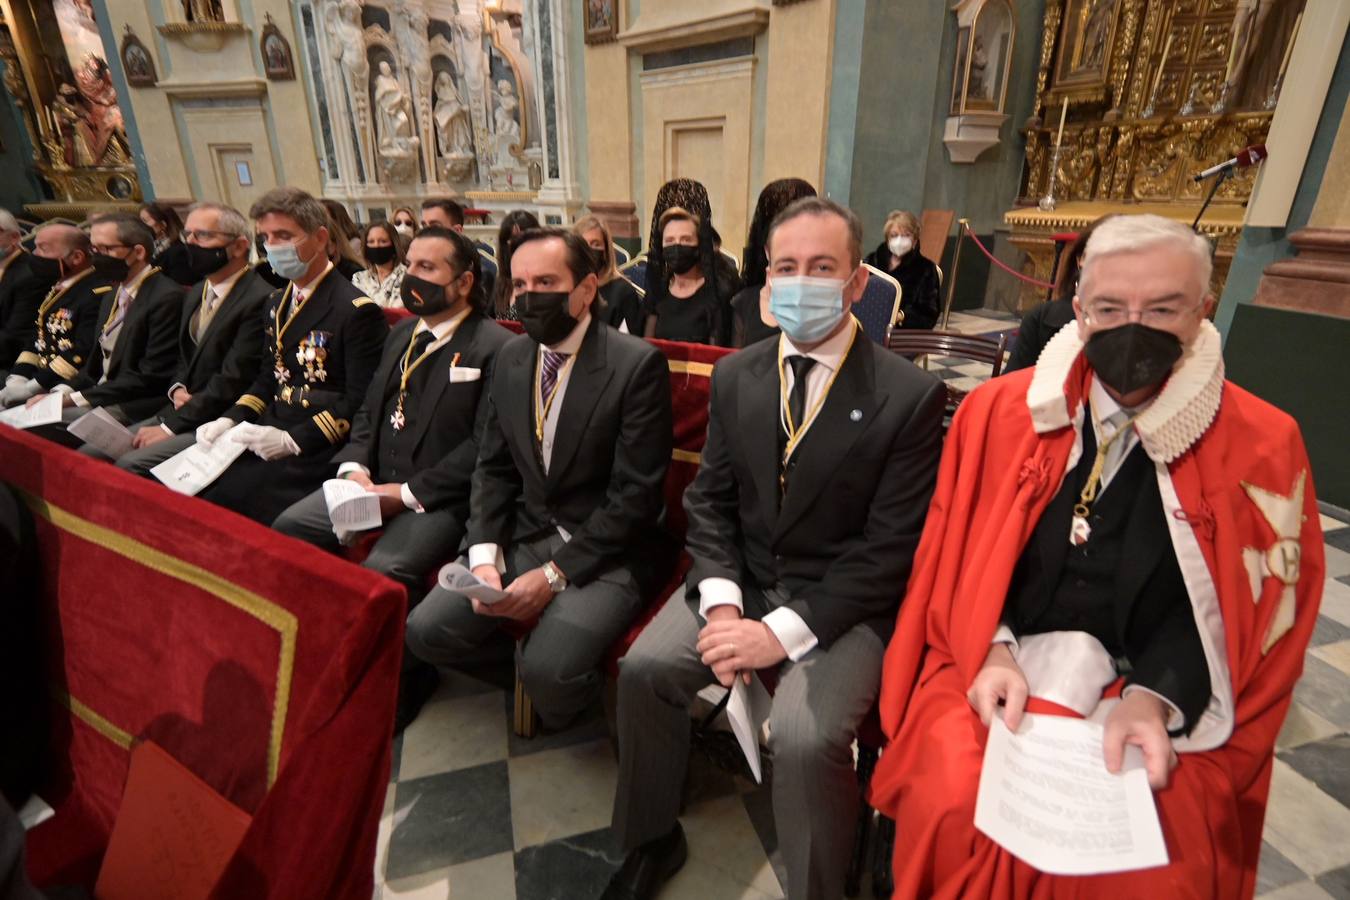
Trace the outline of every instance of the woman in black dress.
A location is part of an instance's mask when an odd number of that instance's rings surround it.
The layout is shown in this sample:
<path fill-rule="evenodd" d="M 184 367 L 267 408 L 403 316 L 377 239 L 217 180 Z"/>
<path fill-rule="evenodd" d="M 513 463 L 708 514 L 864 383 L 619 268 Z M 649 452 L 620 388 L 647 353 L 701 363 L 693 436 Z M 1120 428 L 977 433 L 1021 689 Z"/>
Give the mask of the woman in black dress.
<path fill-rule="evenodd" d="M 731 337 L 730 290 L 716 268 L 711 242 L 701 232 L 701 221 L 696 215 L 679 207 L 672 207 L 663 214 L 659 223 L 663 264 L 668 276 L 651 308 L 645 327 L 647 336 L 674 341 L 729 346 Z"/>
<path fill-rule="evenodd" d="M 593 253 L 593 264 L 599 283 L 599 303 L 592 308 L 606 323 L 622 332 L 640 336 L 644 334 L 646 314 L 642 301 L 643 291 L 621 274 L 617 268 L 611 235 L 606 225 L 597 216 L 589 215 L 579 219 L 572 229 L 585 240 Z"/>
<path fill-rule="evenodd" d="M 760 193 L 749 232 L 742 262 L 742 279 L 744 286 L 731 300 L 733 324 L 732 346 L 743 347 L 778 334 L 779 330 L 768 311 L 768 297 L 764 290 L 767 272 L 766 243 L 769 229 L 774 219 L 789 205 L 799 199 L 818 195 L 814 187 L 802 179 L 786 178 L 771 182 Z"/>
<path fill-rule="evenodd" d="M 740 288 L 739 277 L 715 250 L 711 207 L 706 188 L 693 179 L 679 178 L 666 183 L 658 192 L 649 233 L 645 286 L 648 317 L 643 330 L 647 335 L 674 340 L 687 340 L 729 346 L 731 341 L 730 300 Z M 691 317 L 694 311 L 682 305 L 673 307 L 672 302 L 681 303 L 693 297 L 672 297 L 670 291 L 673 274 L 666 259 L 663 219 L 671 209 L 677 209 L 694 219 L 697 244 L 697 278 L 702 279 L 699 302 L 713 307 L 708 313 L 707 333 L 700 338 L 670 337 L 666 335 L 685 334 L 694 335 L 704 331 L 703 324 L 690 329 L 679 323 Z M 688 289 L 692 267 L 680 279 L 682 289 Z M 673 251 L 677 256 L 688 257 L 687 251 Z M 664 309 L 666 320 L 664 324 L 658 323 Z"/>
<path fill-rule="evenodd" d="M 161 269 L 164 274 L 180 284 L 191 285 L 198 281 L 189 263 L 186 247 L 181 240 L 182 220 L 174 207 L 166 203 L 151 202 L 140 205 L 137 216 L 155 234 L 153 265 Z"/>
<path fill-rule="evenodd" d="M 513 210 L 504 216 L 499 226 L 496 248 L 497 272 L 490 296 L 491 315 L 498 320 L 518 320 L 514 304 L 510 269 L 513 240 L 525 231 L 540 227 L 538 219 L 531 213 L 525 210 Z"/>
<path fill-rule="evenodd" d="M 894 210 L 886 218 L 883 243 L 863 261 L 896 279 L 901 287 L 901 310 L 903 317 L 900 328 L 928 330 L 936 326 L 940 312 L 939 288 L 940 282 L 936 265 L 921 254 L 919 244 L 919 221 L 913 214 L 906 211 Z"/>

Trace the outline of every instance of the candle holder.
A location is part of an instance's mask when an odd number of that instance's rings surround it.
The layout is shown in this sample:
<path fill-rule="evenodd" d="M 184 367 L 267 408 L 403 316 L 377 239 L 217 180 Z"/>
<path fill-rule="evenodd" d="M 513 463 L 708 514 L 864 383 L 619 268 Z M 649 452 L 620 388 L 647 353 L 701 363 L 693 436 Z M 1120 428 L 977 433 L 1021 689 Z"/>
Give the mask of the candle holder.
<path fill-rule="evenodd" d="M 1037 205 L 1040 210 L 1046 212 L 1053 211 L 1057 206 L 1057 201 L 1054 195 L 1057 174 L 1062 148 L 1062 142 L 1057 142 L 1052 154 L 1049 177 L 1046 194 L 1039 199 Z"/>

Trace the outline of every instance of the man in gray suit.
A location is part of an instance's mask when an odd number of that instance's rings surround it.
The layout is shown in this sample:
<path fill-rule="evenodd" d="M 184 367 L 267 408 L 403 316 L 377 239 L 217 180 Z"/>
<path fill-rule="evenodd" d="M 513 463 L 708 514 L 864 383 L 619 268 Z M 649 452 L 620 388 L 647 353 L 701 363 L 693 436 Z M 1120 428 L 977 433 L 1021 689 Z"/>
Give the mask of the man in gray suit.
<path fill-rule="evenodd" d="M 715 680 L 726 686 L 768 669 L 778 677 L 770 715 L 774 814 L 791 898 L 841 897 L 859 799 L 850 748 L 858 725 L 876 700 L 884 646 L 910 569 L 936 475 L 946 394 L 942 382 L 867 339 L 848 310 L 866 286 L 867 270 L 861 266 L 861 227 L 854 213 L 826 199 L 806 197 L 776 218 L 767 243 L 771 308 L 784 334 L 722 359 L 713 373 L 708 434 L 698 475 L 684 498 L 689 521 L 687 549 L 693 560 L 685 603 L 673 598 L 641 635 L 621 664 L 618 697 L 620 771 L 613 826 L 629 854 L 602 897 L 650 898 L 683 863 L 688 850 L 677 818 L 689 746 L 689 705 L 697 691 Z"/>

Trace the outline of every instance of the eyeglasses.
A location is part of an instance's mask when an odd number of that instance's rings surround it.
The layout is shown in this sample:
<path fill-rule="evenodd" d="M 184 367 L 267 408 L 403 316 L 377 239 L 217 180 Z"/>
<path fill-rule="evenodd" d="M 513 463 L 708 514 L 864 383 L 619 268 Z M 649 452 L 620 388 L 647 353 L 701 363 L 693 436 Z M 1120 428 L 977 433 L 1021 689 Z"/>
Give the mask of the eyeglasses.
<path fill-rule="evenodd" d="M 1109 328 L 1116 327 L 1132 321 L 1136 321 L 1153 328 L 1165 329 L 1177 325 L 1197 309 L 1197 305 L 1180 302 L 1159 304 L 1141 309 L 1131 309 L 1123 304 L 1107 302 L 1085 304 L 1084 310 L 1091 324 Z"/>
<path fill-rule="evenodd" d="M 102 255 L 111 255 L 111 251 L 116 250 L 128 250 L 133 249 L 128 245 L 120 244 L 91 244 L 91 248 L 94 253 Z"/>
<path fill-rule="evenodd" d="M 186 242 L 197 241 L 216 237 L 227 240 L 232 240 L 240 236 L 236 234 L 227 232 L 211 230 L 195 229 L 184 229 L 181 233 L 182 240 Z"/>

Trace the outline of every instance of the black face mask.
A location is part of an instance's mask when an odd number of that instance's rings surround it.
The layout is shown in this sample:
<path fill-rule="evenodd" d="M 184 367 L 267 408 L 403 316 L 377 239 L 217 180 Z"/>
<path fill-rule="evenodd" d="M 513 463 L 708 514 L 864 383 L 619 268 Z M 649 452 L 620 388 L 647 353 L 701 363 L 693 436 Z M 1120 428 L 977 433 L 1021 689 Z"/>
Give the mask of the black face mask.
<path fill-rule="evenodd" d="M 120 282 L 125 280 L 129 273 L 129 263 L 124 259 L 105 254 L 95 253 L 90 257 L 96 274 L 108 280 Z"/>
<path fill-rule="evenodd" d="M 447 294 L 448 285 L 441 285 L 406 273 L 399 289 L 404 307 L 415 315 L 424 317 L 437 315 L 446 311 L 454 304 L 455 299 Z"/>
<path fill-rule="evenodd" d="M 63 258 L 56 259 L 40 256 L 34 253 L 29 255 L 29 270 L 35 280 L 45 286 L 50 286 L 60 280 L 64 273 Z"/>
<path fill-rule="evenodd" d="M 530 338 L 538 343 L 549 346 L 559 343 L 569 335 L 579 322 L 568 311 L 569 292 L 526 292 L 516 295 L 515 304 L 523 328 Z"/>
<path fill-rule="evenodd" d="M 1086 343 L 1085 354 L 1094 371 L 1104 384 L 1123 395 L 1158 384 L 1166 378 L 1183 351 L 1180 341 L 1175 335 L 1137 323 L 1130 323 L 1110 329 L 1094 333 Z"/>
<path fill-rule="evenodd" d="M 602 249 L 590 248 L 589 255 L 590 257 L 592 270 L 598 275 L 602 275 L 606 271 L 608 261 L 606 252 Z"/>
<path fill-rule="evenodd" d="M 685 274 L 699 264 L 699 247 L 687 245 L 671 245 L 662 248 L 662 254 L 663 260 L 668 270 L 676 274 Z"/>
<path fill-rule="evenodd" d="M 368 264 L 375 266 L 388 264 L 394 260 L 396 251 L 392 245 L 386 246 L 366 246 L 364 249 L 364 256 Z"/>
<path fill-rule="evenodd" d="M 203 280 L 213 273 L 218 271 L 228 265 L 230 261 L 226 247 L 205 247 L 194 244 L 185 244 L 184 269 L 194 282 Z"/>

